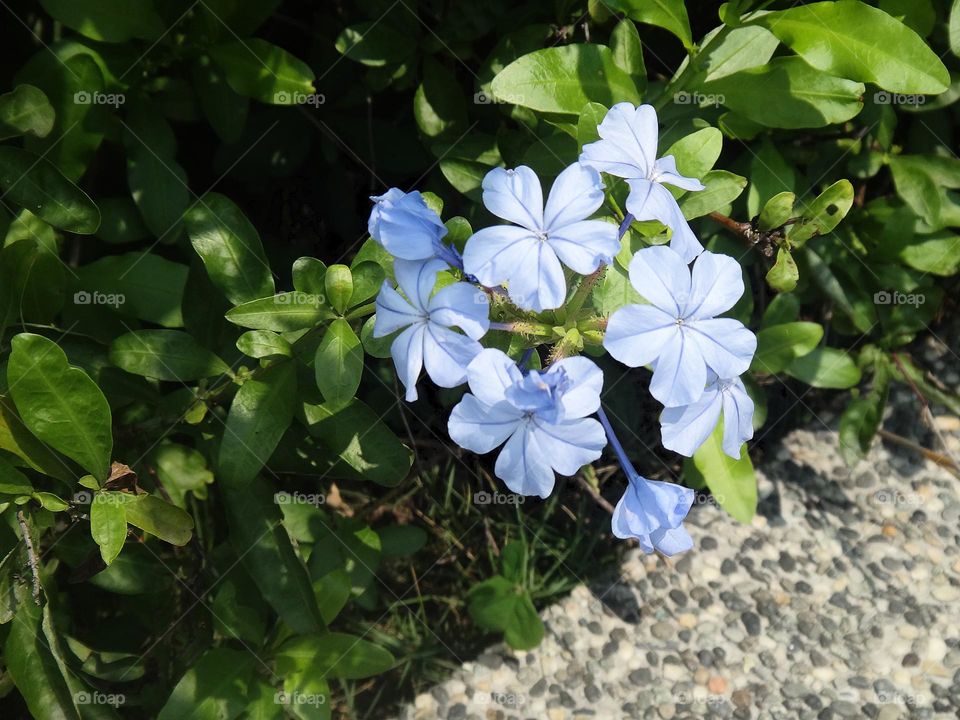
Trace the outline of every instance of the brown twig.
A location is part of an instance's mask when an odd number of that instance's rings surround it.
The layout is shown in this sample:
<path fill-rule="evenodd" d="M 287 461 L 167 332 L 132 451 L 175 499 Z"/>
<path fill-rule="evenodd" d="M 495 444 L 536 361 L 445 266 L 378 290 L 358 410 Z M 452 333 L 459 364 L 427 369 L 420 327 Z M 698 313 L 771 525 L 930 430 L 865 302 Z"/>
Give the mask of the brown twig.
<path fill-rule="evenodd" d="M 40 606 L 40 601 L 41 589 L 39 577 L 39 559 L 36 553 L 35 549 L 23 511 L 17 511 L 17 518 L 21 531 L 22 536 L 27 549 L 28 559 L 32 575 L 32 585 L 33 597 L 36 604 Z"/>
<path fill-rule="evenodd" d="M 576 479 L 579 485 L 593 498 L 596 503 L 610 514 L 612 515 L 614 511 L 613 505 L 599 494 L 599 492 L 584 478 L 580 475 L 576 475 Z"/>
<path fill-rule="evenodd" d="M 909 439 L 881 428 L 878 431 L 878 435 L 882 438 L 891 442 L 914 451 L 938 465 L 946 469 L 960 479 L 960 467 L 947 455 L 930 450 Z"/>

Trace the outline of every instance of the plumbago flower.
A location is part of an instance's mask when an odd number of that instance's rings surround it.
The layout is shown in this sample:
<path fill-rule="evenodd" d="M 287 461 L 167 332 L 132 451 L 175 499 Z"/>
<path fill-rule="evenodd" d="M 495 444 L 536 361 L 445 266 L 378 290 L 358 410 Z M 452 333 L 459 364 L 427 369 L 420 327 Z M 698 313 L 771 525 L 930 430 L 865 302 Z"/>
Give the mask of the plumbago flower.
<path fill-rule="evenodd" d="M 459 265 L 459 259 L 453 251 L 441 242 L 448 231 L 436 212 L 429 208 L 421 194 L 416 191 L 405 193 L 397 188 L 391 188 L 385 194 L 369 198 L 375 203 L 368 221 L 368 231 L 372 238 L 397 259 L 423 261 L 436 257 L 441 258 L 450 264 Z"/>
<path fill-rule="evenodd" d="M 438 272 L 447 269 L 446 263 L 436 259 L 418 263 L 396 259 L 394 263 L 395 277 L 406 299 L 385 280 L 376 301 L 376 317 L 372 336 L 380 338 L 405 328 L 391 343 L 391 352 L 398 374 L 406 389 L 406 400 L 412 402 L 418 398 L 416 383 L 422 368 L 439 387 L 454 387 L 466 381 L 466 367 L 482 350 L 479 340 L 489 329 L 488 297 L 479 289 L 465 282 L 458 282 L 443 288 L 431 297 Z M 451 326 L 459 327 L 465 335 L 452 331 Z"/>
<path fill-rule="evenodd" d="M 567 288 L 561 262 L 576 272 L 585 275 L 593 272 L 602 264 L 609 263 L 620 247 L 615 224 L 588 219 L 604 202 L 603 186 L 597 171 L 574 163 L 555 179 L 545 206 L 539 179 L 529 167 L 521 166 L 513 170 L 495 168 L 486 175 L 482 184 L 484 205 L 495 215 L 516 224 L 495 226 L 479 230 L 468 239 L 463 256 L 464 270 L 489 288 L 506 282 L 510 299 L 521 308 L 538 311 L 560 307 L 566 298 Z"/>
<path fill-rule="evenodd" d="M 587 358 L 573 357 L 554 362 L 545 372 L 531 370 L 525 376 L 515 362 L 500 350 L 486 348 L 471 362 L 467 370 L 470 391 L 453 410 L 448 423 L 449 436 L 460 446 L 477 453 L 486 453 L 506 442 L 495 463 L 495 473 L 515 493 L 547 497 L 552 492 L 555 481 L 554 471 L 564 475 L 574 475 L 582 466 L 599 458 L 606 441 L 600 422 L 586 417 L 599 409 L 603 375 L 597 366 Z"/>
<path fill-rule="evenodd" d="M 669 556 L 688 550 L 692 547 L 692 540 L 682 523 L 691 508 L 694 497 L 692 489 L 671 483 L 648 480 L 637 473 L 616 436 L 605 413 L 601 409 L 598 415 L 618 459 L 628 479 L 627 489 L 615 507 L 611 522 L 614 535 L 622 539 L 635 538 L 644 552 L 649 553 L 655 550 Z"/>
<path fill-rule="evenodd" d="M 714 375 L 698 400 L 689 405 L 665 408 L 660 418 L 663 447 L 690 458 L 713 432 L 722 414 L 723 418 L 722 450 L 731 457 L 739 460 L 742 444 L 754 436 L 752 422 L 754 405 L 740 378 L 720 379 Z"/>
<path fill-rule="evenodd" d="M 689 191 L 698 191 L 706 188 L 698 180 L 679 175 L 673 155 L 656 159 L 658 143 L 658 122 L 655 109 L 650 105 L 635 106 L 625 102 L 612 106 L 597 129 L 601 140 L 583 146 L 580 163 L 615 176 L 626 179 L 631 191 L 626 201 L 626 210 L 638 220 L 657 220 L 672 230 L 670 245 L 688 263 L 703 251 L 703 247 L 690 228 L 675 199 L 664 183 Z"/>
<path fill-rule="evenodd" d="M 656 246 L 637 250 L 629 266 L 630 283 L 651 304 L 623 306 L 610 316 L 603 344 L 613 357 L 632 368 L 654 363 L 654 372 L 650 388 L 651 394 L 668 408 L 692 404 L 700 398 L 707 382 L 708 369 L 723 378 L 734 378 L 747 370 L 756 349 L 757 337 L 735 319 L 715 317 L 731 308 L 745 291 L 739 264 L 732 257 L 706 252 L 698 257 L 691 272 L 682 257 L 669 247 Z"/>

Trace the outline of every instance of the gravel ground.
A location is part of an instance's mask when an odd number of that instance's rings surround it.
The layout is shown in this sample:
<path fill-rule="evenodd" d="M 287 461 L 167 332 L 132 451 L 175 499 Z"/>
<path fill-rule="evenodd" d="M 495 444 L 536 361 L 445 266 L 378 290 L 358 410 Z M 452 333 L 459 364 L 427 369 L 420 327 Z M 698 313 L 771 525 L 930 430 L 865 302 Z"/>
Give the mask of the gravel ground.
<path fill-rule="evenodd" d="M 751 526 L 740 525 L 708 501 L 696 504 L 687 523 L 696 545 L 692 551 L 672 561 L 631 551 L 618 577 L 594 580 L 543 612 L 547 635 L 537 651 L 517 653 L 496 644 L 400 712 L 401 720 L 445 718 L 449 720 L 615 718 L 817 718 L 960 718 L 960 480 L 911 452 L 876 442 L 867 459 L 850 469 L 836 452 L 835 415 L 820 414 L 821 421 L 787 435 L 758 471 L 761 501 L 758 514 Z M 917 403 L 908 392 L 896 392 L 884 426 L 936 449 L 938 437 L 918 420 Z M 935 422 L 954 457 L 960 456 L 960 421 L 941 415 Z M 951 371 L 940 375 L 955 387 L 957 376 Z"/>

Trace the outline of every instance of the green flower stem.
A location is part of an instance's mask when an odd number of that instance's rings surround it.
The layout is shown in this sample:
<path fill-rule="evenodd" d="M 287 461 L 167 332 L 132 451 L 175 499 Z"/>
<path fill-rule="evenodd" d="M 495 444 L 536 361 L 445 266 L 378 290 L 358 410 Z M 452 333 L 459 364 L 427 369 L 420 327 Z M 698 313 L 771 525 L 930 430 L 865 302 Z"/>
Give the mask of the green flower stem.
<path fill-rule="evenodd" d="M 582 278 L 578 287 L 571 299 L 566 306 L 566 312 L 567 318 L 576 318 L 588 297 L 598 281 L 603 274 L 606 266 L 601 264 L 593 273 Z"/>

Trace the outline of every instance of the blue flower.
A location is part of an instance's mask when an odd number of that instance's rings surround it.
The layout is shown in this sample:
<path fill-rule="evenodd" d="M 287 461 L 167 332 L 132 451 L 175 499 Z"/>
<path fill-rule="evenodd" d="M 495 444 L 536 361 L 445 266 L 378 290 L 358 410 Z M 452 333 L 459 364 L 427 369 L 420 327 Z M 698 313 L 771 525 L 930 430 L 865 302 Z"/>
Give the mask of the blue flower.
<path fill-rule="evenodd" d="M 747 393 L 740 378 L 722 379 L 714 377 L 704 390 L 700 398 L 690 405 L 665 408 L 660 417 L 663 447 L 690 458 L 707 439 L 716 427 L 722 411 L 723 419 L 723 451 L 732 458 L 739 459 L 742 445 L 753 436 L 753 423 L 754 403 Z"/>
<path fill-rule="evenodd" d="M 442 387 L 454 387 L 466 381 L 466 367 L 483 348 L 477 341 L 489 328 L 488 299 L 483 291 L 467 283 L 459 282 L 444 287 L 431 297 L 437 273 L 447 267 L 443 261 L 435 259 L 422 263 L 394 260 L 395 277 L 406 299 L 385 281 L 376 300 L 377 308 L 373 336 L 379 339 L 406 327 L 392 342 L 391 352 L 398 374 L 406 389 L 406 401 L 417 400 L 416 382 L 423 366 L 434 383 Z M 452 325 L 459 327 L 465 335 L 451 330 Z"/>
<path fill-rule="evenodd" d="M 658 140 L 658 123 L 655 109 L 650 104 L 637 107 L 625 102 L 614 105 L 597 128 L 601 140 L 585 145 L 580 156 L 580 162 L 597 170 L 626 179 L 631 191 L 626 201 L 626 210 L 638 220 L 657 220 L 672 230 L 671 245 L 688 263 L 704 250 L 687 223 L 675 199 L 664 183 L 689 191 L 698 191 L 706 188 L 697 180 L 679 175 L 673 155 L 656 159 Z"/>
<path fill-rule="evenodd" d="M 669 556 L 691 549 L 693 543 L 689 534 L 682 524 L 692 505 L 694 494 L 693 490 L 676 484 L 649 480 L 639 475 L 629 464 L 625 469 L 628 476 L 628 487 L 614 509 L 611 524 L 614 535 L 620 539 L 635 538 L 644 552 L 649 553 L 655 550 Z"/>
<path fill-rule="evenodd" d="M 650 388 L 651 394 L 667 407 L 690 405 L 700 398 L 707 381 L 708 369 L 723 378 L 737 377 L 748 369 L 757 344 L 756 336 L 735 319 L 714 317 L 730 309 L 745 291 L 740 266 L 732 257 L 708 252 L 702 253 L 696 261 L 692 273 L 680 255 L 667 246 L 655 246 L 636 251 L 629 267 L 630 284 L 651 304 L 623 306 L 610 316 L 603 344 L 613 357 L 632 368 L 654 363 L 654 372 Z"/>
<path fill-rule="evenodd" d="M 655 550 L 669 556 L 692 548 L 692 540 L 682 524 L 692 505 L 694 494 L 691 489 L 671 483 L 647 480 L 637 473 L 615 433 L 605 411 L 601 407 L 597 413 L 615 455 L 628 478 L 628 486 L 614 510 L 611 522 L 613 534 L 621 539 L 636 538 L 643 551 L 649 553 Z"/>
<path fill-rule="evenodd" d="M 464 270 L 488 288 L 507 282 L 509 296 L 518 307 L 538 311 L 560 307 L 566 298 L 567 287 L 561 262 L 580 274 L 591 274 L 602 264 L 609 263 L 620 247 L 615 225 L 600 220 L 585 220 L 603 204 L 603 186 L 597 171 L 575 164 L 563 171 L 553 183 L 545 207 L 539 179 L 529 167 L 521 166 L 512 171 L 496 167 L 486 175 L 482 184 L 484 205 L 495 215 L 516 224 L 494 226 L 480 230 L 468 239 L 463 256 Z"/>
<path fill-rule="evenodd" d="M 555 471 L 564 475 L 574 475 L 582 466 L 599 458 L 606 442 L 600 422 L 586 417 L 599 409 L 603 374 L 588 358 L 576 357 L 560 360 L 545 371 L 530 371 L 525 377 L 511 358 L 499 350 L 486 348 L 470 364 L 467 371 L 470 391 L 453 410 L 448 423 L 449 436 L 460 446 L 477 453 L 486 453 L 506 442 L 495 463 L 495 474 L 515 493 L 548 497 L 554 487 Z"/>
<path fill-rule="evenodd" d="M 370 196 L 374 203 L 368 222 L 368 233 L 393 256 L 405 260 L 426 260 L 443 254 L 447 250 L 440 241 L 447 233 L 447 229 L 437 214 L 428 207 L 421 194 L 417 191 L 406 193 L 396 188 L 392 188 L 380 196 Z"/>

